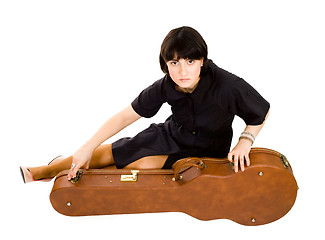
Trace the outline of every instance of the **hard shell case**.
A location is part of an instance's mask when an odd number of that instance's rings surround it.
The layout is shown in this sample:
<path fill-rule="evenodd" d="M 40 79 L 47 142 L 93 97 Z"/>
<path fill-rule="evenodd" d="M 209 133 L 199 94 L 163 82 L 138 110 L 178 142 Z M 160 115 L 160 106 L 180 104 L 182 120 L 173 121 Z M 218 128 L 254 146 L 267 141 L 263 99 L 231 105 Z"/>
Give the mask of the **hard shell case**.
<path fill-rule="evenodd" d="M 78 179 L 74 179 L 76 183 L 67 180 L 68 170 L 60 172 L 56 178 L 50 196 L 51 203 L 55 210 L 64 215 L 73 216 L 145 213 L 172 212 L 182 212 L 201 220 L 228 219 L 244 225 L 259 225 L 272 222 L 284 216 L 292 207 L 296 199 L 298 187 L 290 165 L 285 156 L 273 150 L 262 148 L 252 148 L 250 155 L 251 165 L 242 172 L 234 173 L 232 164 L 226 159 L 204 158 L 188 158 L 177 161 L 171 169 L 134 170 L 122 169 L 101 169 L 83 170 Z"/>

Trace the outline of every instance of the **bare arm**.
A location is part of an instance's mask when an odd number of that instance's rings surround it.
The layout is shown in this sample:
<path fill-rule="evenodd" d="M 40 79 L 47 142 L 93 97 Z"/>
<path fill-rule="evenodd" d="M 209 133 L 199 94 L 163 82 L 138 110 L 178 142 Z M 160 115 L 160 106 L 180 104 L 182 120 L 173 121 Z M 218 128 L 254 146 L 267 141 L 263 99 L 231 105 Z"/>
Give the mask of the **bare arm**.
<path fill-rule="evenodd" d="M 94 150 L 101 144 L 108 139 L 113 136 L 120 131 L 134 122 L 141 118 L 141 116 L 136 113 L 133 109 L 131 105 L 129 105 L 129 106 L 122 110 L 122 111 L 115 115 L 105 122 L 103 126 L 86 142 L 84 146 L 93 151 Z"/>
<path fill-rule="evenodd" d="M 250 164 L 249 154 L 252 144 L 253 143 L 249 140 L 244 138 L 239 140 L 237 144 L 234 148 L 228 155 L 228 160 L 232 162 L 233 160 L 234 162 L 234 168 L 235 172 L 238 172 L 238 166 L 240 162 L 241 171 L 242 170 L 243 172 L 245 168 L 244 165 L 245 160 L 248 167 Z M 260 125 L 247 125 L 244 131 L 253 134 L 256 138 L 259 133 L 263 127 L 269 114 L 269 112 L 268 112 L 263 123 Z"/>
<path fill-rule="evenodd" d="M 73 161 L 74 167 L 71 168 L 67 178 L 71 180 L 71 177 L 75 177 L 77 171 L 82 167 L 89 168 L 89 164 L 92 156 L 95 149 L 105 141 L 117 133 L 137 120 L 142 117 L 136 113 L 133 109 L 131 105 L 123 110 L 106 121 L 103 125 L 79 150 L 74 153 L 73 157 Z"/>

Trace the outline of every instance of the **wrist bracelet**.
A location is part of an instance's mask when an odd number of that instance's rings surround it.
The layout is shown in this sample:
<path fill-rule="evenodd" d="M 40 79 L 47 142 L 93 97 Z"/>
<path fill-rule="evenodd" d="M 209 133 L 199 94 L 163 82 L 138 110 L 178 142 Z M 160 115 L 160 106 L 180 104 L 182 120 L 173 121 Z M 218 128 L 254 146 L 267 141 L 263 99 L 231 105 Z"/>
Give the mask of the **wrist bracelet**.
<path fill-rule="evenodd" d="M 245 131 L 241 133 L 241 137 L 242 135 L 247 136 L 247 135 L 251 137 L 252 137 L 253 141 L 255 141 L 255 137 L 252 133 L 248 132 L 245 132 Z"/>
<path fill-rule="evenodd" d="M 252 146 L 255 140 L 255 137 L 252 133 L 248 132 L 242 132 L 239 139 L 243 138 L 248 139 L 252 142 Z"/>

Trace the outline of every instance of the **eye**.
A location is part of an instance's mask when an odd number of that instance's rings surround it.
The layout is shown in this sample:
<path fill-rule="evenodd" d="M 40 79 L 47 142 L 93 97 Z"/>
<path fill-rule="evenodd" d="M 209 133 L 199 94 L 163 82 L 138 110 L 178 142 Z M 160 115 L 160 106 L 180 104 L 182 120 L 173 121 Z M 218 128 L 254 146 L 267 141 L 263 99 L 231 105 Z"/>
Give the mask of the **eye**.
<path fill-rule="evenodd" d="M 176 61 L 170 61 L 170 63 L 173 67 L 174 66 L 178 65 L 178 62 Z"/>
<path fill-rule="evenodd" d="M 189 63 L 187 64 L 191 64 L 189 65 L 194 64 L 195 61 L 191 59 L 190 58 L 187 62 Z"/>

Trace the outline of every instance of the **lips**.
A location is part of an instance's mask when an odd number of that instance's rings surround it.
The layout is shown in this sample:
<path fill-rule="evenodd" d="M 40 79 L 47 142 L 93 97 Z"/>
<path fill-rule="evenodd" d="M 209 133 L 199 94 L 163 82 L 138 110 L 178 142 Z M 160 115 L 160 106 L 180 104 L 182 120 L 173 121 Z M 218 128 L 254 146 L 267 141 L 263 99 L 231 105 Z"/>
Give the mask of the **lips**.
<path fill-rule="evenodd" d="M 183 78 L 178 80 L 182 81 L 180 82 L 186 82 L 190 80 L 190 78 Z"/>

